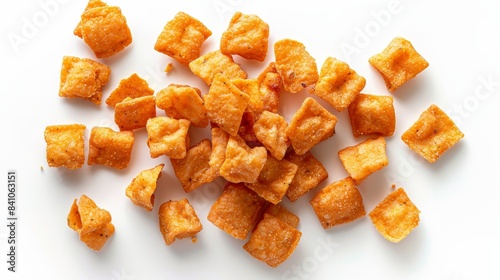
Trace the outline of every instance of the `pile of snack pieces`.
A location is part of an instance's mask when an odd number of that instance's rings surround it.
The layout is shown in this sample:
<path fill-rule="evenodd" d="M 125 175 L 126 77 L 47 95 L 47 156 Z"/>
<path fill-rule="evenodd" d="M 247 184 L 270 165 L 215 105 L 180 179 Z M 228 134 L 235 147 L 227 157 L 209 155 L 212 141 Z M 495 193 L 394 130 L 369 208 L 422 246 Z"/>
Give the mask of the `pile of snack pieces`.
<path fill-rule="evenodd" d="M 331 57 L 327 58 L 318 73 L 316 62 L 302 43 L 287 38 L 274 43 L 275 61 L 269 64 L 257 78 L 249 78 L 231 56 L 238 55 L 249 60 L 264 61 L 267 55 L 269 27 L 259 16 L 235 13 L 220 41 L 220 49 L 201 55 L 201 46 L 212 33 L 202 22 L 181 11 L 165 25 L 153 49 L 171 57 L 187 67 L 210 87 L 208 93 L 202 94 L 198 88 L 173 84 L 155 93 L 136 73 L 123 80 L 105 101 L 115 109 L 114 119 L 120 131 L 105 127 L 93 127 L 89 139 L 88 165 L 102 165 L 122 169 L 128 167 L 134 142 L 134 130 L 146 128 L 151 158 L 167 156 L 184 190 L 190 192 L 222 176 L 228 183 L 209 211 L 208 220 L 234 238 L 248 241 L 242 246 L 249 254 L 272 267 L 278 266 L 290 256 L 298 244 L 302 233 L 298 230 L 299 218 L 280 204 L 285 195 L 293 203 L 328 177 L 327 170 L 309 151 L 317 144 L 334 135 L 337 118 L 312 97 L 307 97 L 289 123 L 278 112 L 281 90 L 291 94 L 307 89 L 312 94 L 324 100 L 340 113 L 347 108 L 354 137 L 370 134 L 374 137 L 339 151 L 338 155 L 349 176 L 326 186 L 316 194 L 310 202 L 323 229 L 353 221 L 366 215 L 358 185 L 371 174 L 388 165 L 385 137 L 392 136 L 395 130 L 395 114 L 392 97 L 360 93 L 367 82 L 346 63 Z M 120 8 L 95 0 L 90 1 L 73 33 L 85 41 L 97 58 L 109 57 L 121 51 L 132 42 L 131 34 Z M 464 136 L 450 118 L 435 105 L 431 105 L 401 137 L 410 148 L 432 164 Z M 108 82 L 111 68 L 90 58 L 63 57 L 59 96 L 86 99 L 98 105 L 102 99 L 102 88 Z M 371 57 L 368 62 L 380 72 L 390 92 L 394 91 L 426 68 L 428 63 L 407 40 L 397 36 L 382 52 Z M 390 194 L 368 214 L 380 235 L 393 242 L 400 242 L 418 225 L 420 212 L 401 187 Z M 68 216 L 68 226 L 79 234 L 81 241 L 94 250 L 99 251 L 115 231 L 109 211 L 99 208 L 88 196 L 82 195 L 79 200 L 75 199 Z M 81 124 L 49 125 L 45 131 L 48 166 L 79 169 L 84 163 L 84 133 L 86 126 Z M 179 238 L 193 237 L 202 230 L 202 223 L 187 199 L 164 202 L 159 208 L 159 228 L 167 246 Z M 136 205 L 152 212 L 156 185 L 164 163 L 138 173 L 124 193 Z M 188 130 L 191 125 L 202 128 L 210 125 L 211 137 L 191 146 Z M 157 108 L 165 111 L 166 116 L 156 116 Z"/>

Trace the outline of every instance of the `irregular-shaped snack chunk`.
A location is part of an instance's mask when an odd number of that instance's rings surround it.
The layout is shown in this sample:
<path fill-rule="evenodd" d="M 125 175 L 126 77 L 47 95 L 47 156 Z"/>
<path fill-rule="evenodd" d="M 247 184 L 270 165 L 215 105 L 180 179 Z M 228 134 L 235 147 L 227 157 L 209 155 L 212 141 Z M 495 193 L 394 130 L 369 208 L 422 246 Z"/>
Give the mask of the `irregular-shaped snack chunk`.
<path fill-rule="evenodd" d="M 87 161 L 88 165 L 104 165 L 118 169 L 122 169 L 127 167 L 130 161 L 132 150 L 134 143 L 134 136 L 133 132 L 129 131 L 115 132 L 111 128 L 103 127 L 94 127 L 91 131 L 89 142 L 89 152 Z"/>
<path fill-rule="evenodd" d="M 353 135 L 356 137 L 364 135 L 376 134 L 382 136 L 392 136 L 395 130 L 396 119 L 392 96 L 381 96 L 366 94 L 359 94 L 355 100 L 349 105 L 348 110 Z"/>
<path fill-rule="evenodd" d="M 273 203 L 267 205 L 263 213 L 262 217 L 263 219 L 264 214 L 268 214 L 273 216 L 285 222 L 295 228 L 297 228 L 300 221 L 300 218 L 294 214 L 284 207 L 281 203 L 279 204 L 271 204 Z"/>
<path fill-rule="evenodd" d="M 247 73 L 241 69 L 240 65 L 234 62 L 233 58 L 229 55 L 225 55 L 220 52 L 220 50 L 216 50 L 218 51 L 213 51 L 201 56 L 189 63 L 189 68 L 191 69 L 192 73 L 201 78 L 206 84 L 210 86 L 214 79 L 217 74 L 221 74 L 230 79 L 240 78 L 247 79 Z"/>
<path fill-rule="evenodd" d="M 154 193 L 156 189 L 157 185 L 157 181 L 160 177 L 164 164 L 158 164 L 156 167 L 149 169 L 141 171 L 132 181 L 126 189 L 126 196 L 129 197 L 134 204 L 143 208 L 148 211 L 152 211 L 154 204 Z"/>
<path fill-rule="evenodd" d="M 99 251 L 104 245 L 110 237 L 114 234 L 115 230 L 115 228 L 113 224 L 112 223 L 108 223 L 102 227 L 91 232 L 85 233 L 81 232 L 79 238 L 80 236 L 80 240 L 84 243 L 90 248 L 95 251 Z"/>
<path fill-rule="evenodd" d="M 288 125 L 285 119 L 281 115 L 267 111 L 264 111 L 260 117 L 257 121 L 253 126 L 253 130 L 257 138 L 268 150 L 272 155 L 274 157 L 279 160 L 283 159 L 288 148 L 290 144 L 290 142 L 286 133 L 286 129 Z"/>
<path fill-rule="evenodd" d="M 227 144 L 229 140 L 229 134 L 223 130 L 217 127 L 211 129 L 212 152 L 211 152 L 209 164 L 213 172 L 215 177 L 220 176 L 220 169 L 223 164 L 225 160 L 225 156 Z"/>
<path fill-rule="evenodd" d="M 110 95 L 106 100 L 106 104 L 114 108 L 117 103 L 121 102 L 128 97 L 132 98 L 136 98 L 140 97 L 154 94 L 154 90 L 150 88 L 147 82 L 136 74 L 135 73 L 127 78 L 120 81 L 119 85 Z"/>
<path fill-rule="evenodd" d="M 253 103 L 251 99 L 248 109 L 252 110 L 257 116 L 261 113 L 266 110 L 273 113 L 277 113 L 278 112 L 280 97 L 280 93 L 282 86 L 282 82 L 280 77 L 277 71 L 275 62 L 271 62 L 259 75 L 257 78 L 259 84 L 259 88 L 261 99 L 261 107 L 256 106 L 256 108 L 251 107 Z"/>
<path fill-rule="evenodd" d="M 310 202 L 323 228 L 327 229 L 333 226 L 346 223 L 351 222 L 367 214 L 366 213 L 361 195 L 355 184 L 354 180 L 350 177 L 334 182 L 324 188 L 319 192 L 315 196 Z"/>
<path fill-rule="evenodd" d="M 146 128 L 148 136 L 147 144 L 150 150 L 150 155 L 152 158 L 156 158 L 162 155 L 165 155 L 171 158 L 177 159 L 181 159 L 185 157 L 187 148 L 189 145 L 189 137 L 188 132 L 190 125 L 190 121 L 183 119 L 178 120 L 163 116 L 147 119 Z"/>
<path fill-rule="evenodd" d="M 411 42 L 401 37 L 395 37 L 390 43 L 382 52 L 369 58 L 369 62 L 382 76 L 386 84 L 387 88 L 390 92 L 394 92 L 394 91 L 428 67 L 429 63 L 415 50 Z"/>
<path fill-rule="evenodd" d="M 70 124 L 68 125 L 57 125 L 47 126 L 44 132 L 44 137 L 46 144 L 46 158 L 47 162 L 50 167 L 65 167 L 74 170 L 82 167 L 85 161 L 84 148 L 84 133 L 87 126 L 80 124 Z"/>
<path fill-rule="evenodd" d="M 220 45 L 220 49 L 222 53 L 232 55 L 238 55 L 244 58 L 260 61 L 264 61 L 266 57 L 268 48 L 269 25 L 263 21 L 260 17 L 251 14 L 247 15 L 237 11 L 233 16 L 227 29 L 222 35 Z"/>
<path fill-rule="evenodd" d="M 440 156 L 459 141 L 464 135 L 449 116 L 437 106 L 433 104 L 421 114 L 418 120 L 405 132 L 403 134 L 401 138 L 410 148 L 431 163 L 435 162 Z"/>
<path fill-rule="evenodd" d="M 155 44 L 154 49 L 167 55 L 175 59 L 182 64 L 187 65 L 192 61 L 199 57 L 202 45 L 208 37 L 212 36 L 212 33 L 203 23 L 191 16 L 183 12 L 178 12 L 173 19 L 168 22 L 159 36 Z"/>
<path fill-rule="evenodd" d="M 326 169 L 319 160 L 316 159 L 311 153 L 312 152 L 307 152 L 303 155 L 299 155 L 292 151 L 286 155 L 284 158 L 298 166 L 297 171 L 286 193 L 288 199 L 293 202 L 300 198 L 310 190 L 314 188 L 321 182 L 328 178 L 328 173 Z"/>
<path fill-rule="evenodd" d="M 369 217 L 376 228 L 383 237 L 392 242 L 397 243 L 404 239 L 414 228 L 418 226 L 420 211 L 409 198 L 403 188 L 399 188 L 392 192 L 369 213 Z"/>
<path fill-rule="evenodd" d="M 115 123 L 117 124 L 121 131 L 128 130 L 133 130 L 145 127 L 148 119 L 156 117 L 156 113 L 155 96 L 142 96 L 144 97 L 132 98 L 127 98 L 121 102 L 116 104 L 115 108 L 114 119 Z"/>
<path fill-rule="evenodd" d="M 177 201 L 169 201 L 162 204 L 159 209 L 159 226 L 166 245 L 171 245 L 176 239 L 180 239 L 190 237 L 194 238 L 203 228 L 201 223 L 194 209 L 190 204 L 188 200 L 184 198 L 184 199 Z"/>

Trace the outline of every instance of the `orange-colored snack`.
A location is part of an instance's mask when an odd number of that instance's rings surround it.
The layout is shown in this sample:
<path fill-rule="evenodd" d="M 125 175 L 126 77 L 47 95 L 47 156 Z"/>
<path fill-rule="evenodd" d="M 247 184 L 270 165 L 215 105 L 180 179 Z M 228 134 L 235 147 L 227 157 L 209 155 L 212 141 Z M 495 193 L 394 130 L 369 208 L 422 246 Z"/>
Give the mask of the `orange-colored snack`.
<path fill-rule="evenodd" d="M 157 185 L 157 181 L 160 177 L 164 164 L 159 164 L 153 168 L 141 171 L 132 181 L 126 189 L 125 193 L 127 197 L 129 197 L 134 204 L 143 208 L 148 211 L 152 211 L 154 204 L 154 193 L 156 189 Z"/>
<path fill-rule="evenodd" d="M 80 240 L 84 243 L 90 248 L 95 251 L 99 251 L 111 237 L 114 233 L 115 232 L 115 228 L 113 224 L 109 223 L 94 231 L 86 233 L 81 232 L 79 238 L 80 236 Z"/>
<path fill-rule="evenodd" d="M 290 144 L 290 142 L 286 133 L 286 129 L 288 125 L 285 119 L 281 115 L 267 111 L 264 111 L 260 117 L 257 121 L 253 126 L 253 130 L 257 138 L 268 150 L 272 155 L 274 157 L 279 160 L 283 159 L 288 148 Z"/>
<path fill-rule="evenodd" d="M 246 79 L 247 77 L 247 73 L 241 69 L 240 65 L 234 62 L 232 56 L 222 54 L 219 49 L 218 51 L 213 51 L 201 56 L 189 63 L 189 68 L 191 69 L 192 73 L 201 78 L 207 85 L 211 85 L 216 75 L 220 73 L 229 79 L 241 78 Z"/>
<path fill-rule="evenodd" d="M 305 154 L 301 155 L 296 154 L 294 151 L 292 151 L 286 155 L 285 159 L 297 165 L 298 166 L 297 171 L 286 193 L 288 199 L 293 202 L 300 198 L 310 190 L 314 188 L 321 182 L 328 178 L 328 173 L 327 171 L 320 161 L 315 158 L 310 152 L 306 152 Z"/>
<path fill-rule="evenodd" d="M 128 97 L 131 98 L 136 98 L 144 96 L 152 95 L 154 94 L 154 90 L 150 88 L 147 82 L 135 73 L 127 78 L 120 81 L 119 85 L 116 89 L 112 91 L 110 95 L 106 100 L 106 104 L 114 108 L 117 103 L 121 102 Z"/>
<path fill-rule="evenodd" d="M 72 170 L 82 167 L 85 161 L 84 148 L 84 133 L 87 126 L 80 124 L 71 124 L 69 125 L 57 125 L 47 126 L 44 132 L 44 137 L 46 144 L 46 158 L 47 162 L 50 167 L 65 167 Z"/>
<path fill-rule="evenodd" d="M 160 206 L 158 214 L 159 216 L 159 226 L 166 245 L 171 245 L 175 240 L 190 237 L 194 238 L 203 228 L 203 227 L 194 209 L 191 205 L 188 200 L 184 198 L 178 201 L 169 201 L 164 203 Z"/>
<path fill-rule="evenodd" d="M 258 115 L 266 110 L 273 113 L 277 113 L 278 112 L 280 97 L 280 93 L 282 86 L 282 82 L 280 77 L 277 71 L 275 62 L 271 62 L 259 75 L 257 78 L 259 85 L 260 97 L 262 105 L 254 109 L 251 107 L 253 102 L 251 101 L 248 108 Z"/>
<path fill-rule="evenodd" d="M 118 126 L 121 131 L 129 130 L 133 130 L 145 127 L 148 119 L 156 117 L 156 113 L 155 96 L 142 96 L 144 97 L 132 98 L 127 98 L 121 102 L 116 104 L 115 108 L 114 119 L 115 122 Z"/>
<path fill-rule="evenodd" d="M 186 155 L 186 151 L 189 146 L 189 137 L 188 132 L 190 125 L 190 121 L 183 119 L 178 120 L 163 116 L 147 119 L 146 128 L 148 136 L 147 144 L 150 150 L 150 155 L 152 158 L 156 158 L 162 155 L 165 155 L 171 158 L 178 159 L 183 159 Z"/>
<path fill-rule="evenodd" d="M 87 161 L 88 165 L 103 165 L 118 169 L 123 169 L 127 167 L 130 161 L 132 150 L 134 143 L 134 134 L 130 131 L 124 131 L 118 132 L 114 131 L 110 128 L 104 127 L 93 127 L 91 131 L 89 142 L 89 152 Z"/>
<path fill-rule="evenodd" d="M 270 203 L 265 209 L 262 216 L 263 219 L 264 214 L 268 214 L 273 216 L 285 222 L 291 226 L 295 228 L 297 228 L 300 221 L 300 218 L 296 215 L 291 212 L 287 209 L 280 203 L 281 204 L 274 204 Z"/>
<path fill-rule="evenodd" d="M 353 135 L 356 137 L 363 135 L 367 135 L 374 134 L 387 137 L 392 136 L 395 130 L 396 118 L 393 102 L 393 96 L 381 96 L 366 94 L 359 94 L 355 100 L 349 105 L 348 110 Z"/>
<path fill-rule="evenodd" d="M 229 134 L 223 130 L 217 127 L 213 127 L 211 131 L 212 151 L 210 156 L 209 165 L 215 177 L 220 176 L 220 169 L 225 161 L 225 157 L 227 144 L 229 140 Z"/>

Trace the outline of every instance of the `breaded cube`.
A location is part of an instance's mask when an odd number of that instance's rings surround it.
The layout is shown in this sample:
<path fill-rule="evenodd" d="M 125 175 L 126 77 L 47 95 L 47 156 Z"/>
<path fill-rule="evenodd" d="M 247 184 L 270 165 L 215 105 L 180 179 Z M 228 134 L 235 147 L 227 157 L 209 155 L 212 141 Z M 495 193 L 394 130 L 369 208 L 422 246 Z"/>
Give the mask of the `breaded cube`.
<path fill-rule="evenodd" d="M 240 65 L 234 62 L 232 56 L 222 54 L 219 49 L 218 51 L 213 51 L 203 55 L 189 63 L 189 68 L 191 69 L 192 73 L 199 77 L 209 86 L 211 85 L 216 75 L 220 73 L 229 79 L 241 78 L 246 79 L 247 77 L 247 73 L 241 69 Z"/>
<path fill-rule="evenodd" d="M 395 130 L 396 119 L 392 96 L 380 96 L 368 94 L 359 94 L 353 102 L 349 105 L 348 110 L 353 136 L 358 137 L 362 135 L 369 135 L 374 134 L 387 137 L 392 136 Z"/>
<path fill-rule="evenodd" d="M 186 155 L 186 151 L 189 146 L 189 137 L 188 132 L 190 125 L 190 121 L 183 119 L 179 120 L 163 116 L 147 119 L 146 128 L 148 136 L 147 144 L 150 150 L 150 155 L 152 158 L 156 158 L 162 155 L 165 155 L 171 158 L 178 159 L 183 159 Z"/>
<path fill-rule="evenodd" d="M 129 164 L 134 143 L 134 136 L 133 132 L 129 131 L 116 132 L 110 128 L 104 127 L 93 127 L 91 131 L 89 142 L 89 152 L 87 161 L 88 165 L 103 165 L 118 169 L 125 169 Z"/>
<path fill-rule="evenodd" d="M 291 212 L 287 209 L 280 203 L 281 204 L 275 204 L 269 203 L 266 207 L 263 213 L 262 217 L 263 219 L 264 214 L 268 214 L 273 216 L 285 222 L 291 226 L 295 228 L 297 228 L 300 221 L 300 218 L 296 215 Z"/>
<path fill-rule="evenodd" d="M 125 193 L 128 198 L 130 198 L 133 203 L 134 204 L 143 208 L 148 211 L 152 211 L 154 204 L 154 193 L 156 189 L 157 185 L 157 181 L 161 176 L 161 172 L 165 164 L 159 164 L 153 168 L 144 170 L 139 173 L 131 182 L 126 189 Z"/>
<path fill-rule="evenodd" d="M 285 159 L 297 165 L 298 166 L 297 171 L 286 193 L 288 199 L 293 202 L 301 197 L 309 191 L 314 188 L 321 182 L 328 178 L 328 173 L 326 169 L 321 162 L 314 157 L 311 152 L 307 152 L 302 155 L 296 154 L 293 150 L 285 156 Z"/>
<path fill-rule="evenodd" d="M 282 87 L 282 83 L 281 78 L 276 70 L 276 66 L 275 62 L 271 62 L 259 75 L 257 78 L 259 84 L 259 88 L 261 99 L 262 107 L 252 108 L 252 100 L 249 105 L 249 109 L 253 111 L 258 117 L 262 112 L 266 110 L 273 113 L 277 113 L 279 108 L 280 94 Z"/>
<path fill-rule="evenodd" d="M 201 48 L 206 39 L 212 35 L 212 33 L 203 23 L 184 12 L 178 12 L 173 19 L 168 22 L 164 27 L 155 44 L 154 49 L 159 52 L 163 53 L 175 59 L 182 64 L 187 65 L 200 56 Z"/>
<path fill-rule="evenodd" d="M 354 181 L 351 177 L 347 177 L 347 178 L 334 182 L 324 188 L 314 196 L 314 197 L 310 202 L 323 228 L 327 229 L 336 225 L 348 223 L 366 215 L 361 194 L 357 188 Z"/>
<path fill-rule="evenodd" d="M 411 42 L 401 37 L 395 37 L 382 52 L 369 58 L 369 62 L 382 76 L 389 91 L 393 92 L 428 67 L 429 63 L 415 50 Z"/>
<path fill-rule="evenodd" d="M 426 159 L 429 163 L 433 163 L 445 152 L 465 136 L 454 123 L 452 119 L 436 105 L 433 104 L 421 114 L 419 118 L 407 131 L 403 133 L 401 139 L 414 151 Z"/>
<path fill-rule="evenodd" d="M 127 98 L 121 102 L 117 103 L 115 107 L 114 118 L 115 123 L 116 123 L 121 131 L 129 130 L 133 130 L 145 127 L 148 119 L 156 117 L 156 111 L 155 96 L 142 96 L 144 97 L 132 98 Z"/>
<path fill-rule="evenodd" d="M 399 188 L 392 192 L 369 213 L 369 217 L 379 233 L 386 239 L 392 242 L 397 243 L 404 239 L 414 228 L 418 226 L 420 211 L 409 198 L 403 188 Z"/>
<path fill-rule="evenodd" d="M 82 167 L 85 161 L 84 148 L 84 133 L 87 126 L 80 124 L 71 124 L 67 125 L 54 125 L 45 127 L 44 136 L 46 144 L 46 158 L 47 162 L 50 167 L 65 167 L 72 170 Z"/>
<path fill-rule="evenodd" d="M 150 88 L 147 82 L 135 73 L 127 78 L 120 81 L 119 85 L 116 89 L 112 91 L 110 95 L 106 100 L 106 104 L 114 108 L 117 103 L 121 102 L 128 97 L 132 98 L 136 98 L 144 96 L 152 95 L 154 94 L 154 90 Z"/>
<path fill-rule="evenodd" d="M 246 59 L 250 59 L 260 61 L 264 61 L 266 57 L 268 48 L 269 29 L 269 25 L 256 15 L 250 14 L 243 14 L 240 12 L 235 12 L 226 31 L 221 35 L 220 49 L 222 53 L 232 55 L 238 55 Z"/>
<path fill-rule="evenodd" d="M 188 199 L 185 198 L 178 201 L 169 201 L 164 203 L 160 206 L 158 214 L 159 216 L 159 226 L 166 245 L 171 245 L 175 240 L 190 237 L 194 238 L 203 228 L 203 227 L 194 209 L 189 203 Z"/>
<path fill-rule="evenodd" d="M 264 111 L 260 117 L 257 121 L 253 126 L 253 130 L 258 140 L 266 147 L 273 157 L 279 160 L 283 159 L 288 148 L 290 144 L 290 141 L 286 133 L 286 129 L 288 125 L 285 119 L 281 115 L 267 111 Z"/>

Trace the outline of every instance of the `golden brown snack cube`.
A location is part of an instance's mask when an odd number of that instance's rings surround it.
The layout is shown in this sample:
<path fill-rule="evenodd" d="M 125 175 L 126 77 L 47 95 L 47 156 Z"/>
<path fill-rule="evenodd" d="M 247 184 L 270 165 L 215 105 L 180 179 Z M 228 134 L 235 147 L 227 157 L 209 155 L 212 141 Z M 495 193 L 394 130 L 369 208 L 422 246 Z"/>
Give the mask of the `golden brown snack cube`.
<path fill-rule="evenodd" d="M 279 160 L 283 159 L 288 148 L 290 144 L 290 142 L 286 133 L 286 129 L 288 125 L 285 119 L 281 115 L 267 111 L 264 111 L 256 122 L 253 126 L 253 130 L 257 138 L 268 150 L 272 155 L 274 157 Z"/>
<path fill-rule="evenodd" d="M 321 182 L 328 178 L 328 173 L 326 169 L 321 162 L 314 157 L 311 152 L 306 152 L 305 154 L 301 155 L 296 154 L 294 151 L 292 151 L 286 155 L 285 159 L 297 165 L 298 166 L 297 171 L 286 193 L 288 199 L 293 202 L 300 198 L 310 190 L 314 188 Z"/>
<path fill-rule="evenodd" d="M 154 94 L 154 90 L 150 88 L 147 82 L 135 73 L 127 78 L 120 81 L 119 85 L 116 89 L 112 91 L 110 95 L 106 100 L 106 104 L 114 108 L 117 103 L 121 102 L 128 97 L 132 98 L 136 98 L 140 97 Z"/>
<path fill-rule="evenodd" d="M 143 208 L 148 211 L 152 211 L 154 204 L 154 193 L 156 189 L 157 185 L 157 181 L 160 177 L 164 164 L 159 164 L 153 168 L 144 170 L 139 173 L 131 182 L 126 189 L 125 193 L 127 197 L 131 199 L 134 204 Z"/>
<path fill-rule="evenodd" d="M 315 99 L 309 97 L 304 100 L 302 105 L 292 118 L 292 119 L 286 130 L 286 133 L 289 138 L 293 148 L 297 154 L 304 154 L 320 142 L 325 140 L 334 135 L 335 131 L 335 126 L 337 122 L 337 117 L 321 106 Z"/>
<path fill-rule="evenodd" d="M 118 126 L 121 131 L 129 130 L 133 130 L 145 127 L 148 119 L 156 117 L 156 111 L 155 96 L 142 96 L 144 97 L 132 98 L 127 98 L 121 102 L 115 105 L 114 120 Z"/>
<path fill-rule="evenodd" d="M 269 203 L 266 207 L 263 213 L 262 217 L 263 219 L 264 214 L 268 214 L 273 216 L 285 222 L 291 226 L 295 228 L 297 228 L 300 221 L 300 218 L 296 215 L 291 212 L 282 205 L 281 204 L 275 204 Z"/>
<path fill-rule="evenodd" d="M 211 85 L 216 75 L 220 73 L 229 79 L 241 78 L 246 79 L 247 77 L 247 73 L 241 69 L 240 65 L 234 62 L 232 56 L 222 54 L 219 49 L 218 51 L 213 51 L 203 55 L 189 63 L 189 68 L 191 69 L 192 73 L 201 78 L 207 85 Z"/>
<path fill-rule="evenodd" d="M 429 63 L 415 50 L 411 42 L 401 37 L 395 37 L 382 52 L 369 58 L 369 62 L 382 76 L 389 91 L 393 92 L 428 67 Z"/>
<path fill-rule="evenodd" d="M 253 232 L 248 242 L 244 244 L 243 248 L 251 255 L 255 258 L 265 263 L 271 267 L 276 267 L 288 259 L 289 257 L 294 251 L 300 240 L 302 233 L 296 229 L 280 219 L 268 214 L 264 214 L 264 218 L 259 222 L 256 228 Z"/>
<path fill-rule="evenodd" d="M 276 62 L 276 68 L 281 78 L 284 88 L 287 92 L 294 93 L 298 92 L 307 87 L 316 83 L 319 77 L 317 66 L 315 60 L 306 50 L 305 46 L 300 42 L 290 39 L 283 39 L 278 41 L 274 45 L 274 50 Z"/>
<path fill-rule="evenodd" d="M 368 94 L 359 94 L 353 102 L 349 105 L 348 110 L 352 131 L 354 136 L 357 137 L 364 135 L 376 134 L 382 136 L 392 136 L 395 130 L 396 119 L 392 96 L 380 96 Z"/>
<path fill-rule="evenodd" d="M 379 233 L 388 240 L 392 242 L 397 243 L 404 239 L 414 228 L 418 226 L 420 211 L 409 198 L 403 188 L 399 188 L 392 192 L 369 213 L 369 217 Z"/>
<path fill-rule="evenodd" d="M 194 209 L 191 205 L 188 200 L 184 198 L 178 201 L 169 201 L 162 204 L 159 209 L 159 226 L 166 245 L 171 245 L 175 240 L 190 237 L 194 238 L 203 228 L 203 227 Z"/>
<path fill-rule="evenodd" d="M 220 45 L 220 49 L 222 53 L 232 55 L 238 55 L 244 58 L 256 60 L 261 62 L 265 60 L 267 54 L 269 33 L 269 25 L 256 15 L 250 14 L 243 14 L 240 12 L 236 12 L 233 16 L 226 31 L 222 35 Z"/>
<path fill-rule="evenodd" d="M 91 131 L 89 142 L 89 152 L 87 161 L 88 165 L 103 165 L 118 169 L 123 169 L 127 167 L 130 161 L 132 150 L 134 143 L 134 136 L 133 132 L 129 131 L 116 132 L 110 128 L 104 127 L 94 127 Z"/>
<path fill-rule="evenodd" d="M 147 119 L 146 128 L 148 136 L 147 144 L 150 150 L 150 155 L 152 158 L 156 158 L 162 155 L 165 155 L 171 158 L 178 159 L 183 159 L 186 155 L 186 151 L 189 145 L 189 137 L 188 132 L 190 125 L 190 121 L 183 119 L 179 120 L 163 116 Z"/>
<path fill-rule="evenodd" d="M 327 102 L 338 111 L 340 112 L 347 108 L 365 86 L 366 82 L 365 78 L 359 75 L 344 62 L 332 57 L 328 57 L 322 66 L 319 76 L 319 80 L 310 92 L 318 96 Z"/>
<path fill-rule="evenodd" d="M 208 220 L 216 226 L 230 235 L 237 239 L 244 240 L 254 227 L 260 216 L 261 211 L 265 205 L 266 201 L 254 192 L 247 188 L 242 184 L 238 184 L 228 183 L 225 187 L 222 193 L 212 206 L 208 215 Z"/>
<path fill-rule="evenodd" d="M 81 58 L 70 56 L 64 56 L 60 73 L 59 97 L 78 98 L 88 100 L 97 105 L 100 105 L 102 98 L 102 87 L 108 83 L 111 72 L 111 69 L 106 65 L 96 61 L 86 58 Z"/>
<path fill-rule="evenodd" d="M 366 215 L 361 194 L 357 188 L 354 181 L 351 177 L 347 177 L 347 178 L 334 182 L 324 188 L 314 196 L 314 197 L 310 202 L 323 228 L 327 229 L 336 225 L 347 223 Z"/>
<path fill-rule="evenodd" d="M 46 158 L 47 162 L 50 167 L 65 167 L 74 170 L 82 167 L 85 161 L 84 148 L 84 133 L 87 126 L 80 124 L 71 124 L 67 125 L 54 125 L 45 127 L 44 136 L 46 144 Z"/>
<path fill-rule="evenodd" d="M 175 59 L 182 64 L 187 65 L 200 56 L 201 48 L 206 39 L 212 35 L 212 32 L 200 21 L 184 12 L 178 12 L 173 19 L 168 22 L 164 27 L 155 44 L 154 49 Z"/>
<path fill-rule="evenodd" d="M 403 133 L 401 139 L 414 151 L 431 163 L 435 162 L 441 155 L 456 144 L 456 143 L 465 136 L 454 123 L 452 119 L 436 105 L 433 104 L 421 114 L 419 118 L 407 131 Z"/>

